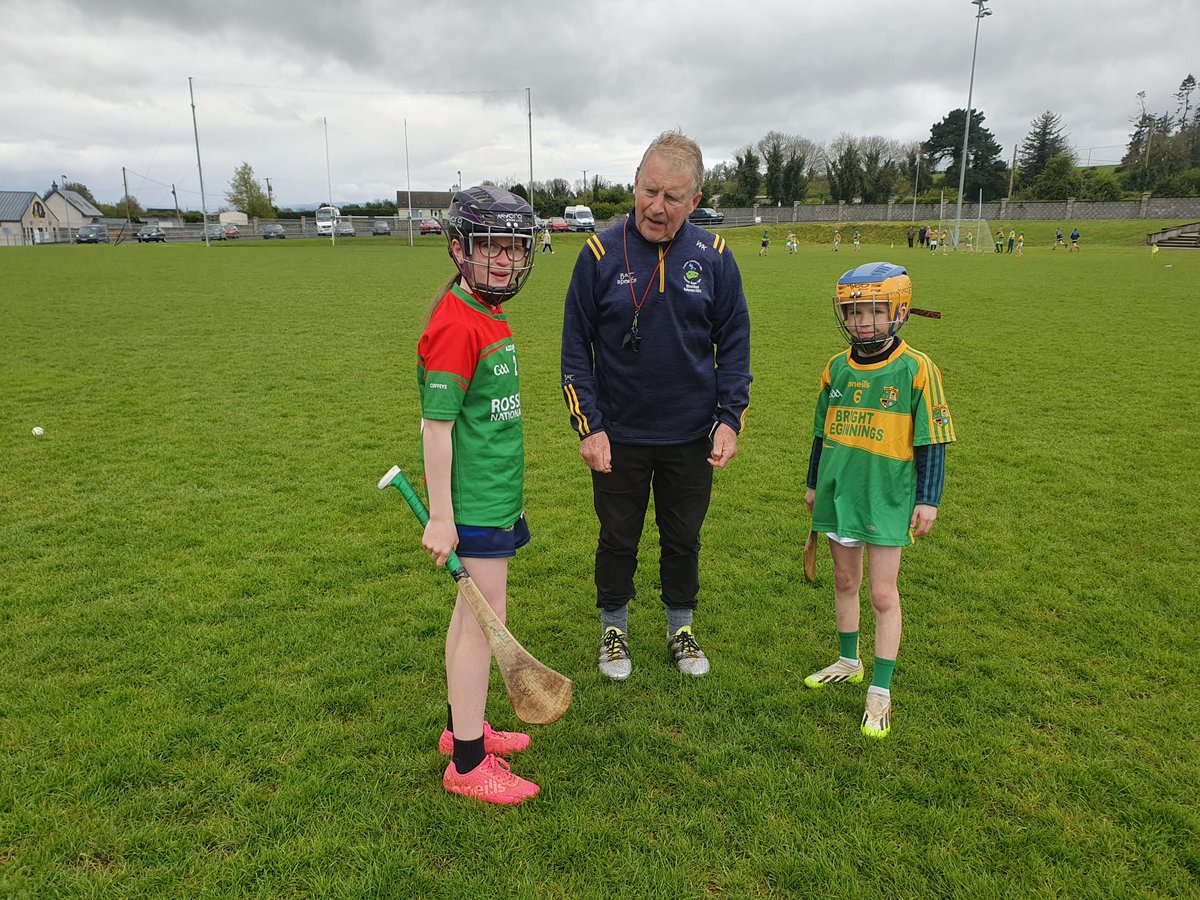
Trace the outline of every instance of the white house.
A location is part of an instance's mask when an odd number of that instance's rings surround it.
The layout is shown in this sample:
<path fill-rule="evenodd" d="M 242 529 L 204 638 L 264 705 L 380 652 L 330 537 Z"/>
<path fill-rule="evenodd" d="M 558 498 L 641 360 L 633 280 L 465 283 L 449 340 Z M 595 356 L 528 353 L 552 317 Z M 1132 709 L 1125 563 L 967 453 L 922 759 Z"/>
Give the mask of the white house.
<path fill-rule="evenodd" d="M 53 228 L 58 225 L 58 219 L 36 192 L 26 191 L 0 191 L 0 246 L 21 246 L 53 241 Z"/>
<path fill-rule="evenodd" d="M 81 225 L 99 223 L 104 214 L 78 192 L 66 190 L 56 187 L 45 199 L 45 205 L 56 215 L 58 224 L 66 227 L 65 241 L 70 242 L 73 238 L 74 231 Z"/>

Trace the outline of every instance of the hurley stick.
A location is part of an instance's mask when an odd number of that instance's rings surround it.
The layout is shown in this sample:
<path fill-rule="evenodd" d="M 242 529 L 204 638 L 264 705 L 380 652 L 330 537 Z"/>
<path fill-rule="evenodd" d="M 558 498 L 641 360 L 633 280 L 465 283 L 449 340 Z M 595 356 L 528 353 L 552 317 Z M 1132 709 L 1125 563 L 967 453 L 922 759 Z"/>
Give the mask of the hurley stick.
<path fill-rule="evenodd" d="M 816 559 L 817 531 L 810 531 L 804 547 L 803 554 L 803 568 L 805 580 L 814 584 L 816 576 Z"/>
<path fill-rule="evenodd" d="M 446 568 L 454 579 L 484 635 L 500 670 L 516 715 L 523 722 L 535 724 L 549 724 L 561 717 L 569 707 L 573 692 L 573 684 L 571 680 L 539 662 L 515 639 L 483 596 L 456 554 L 451 551 Z M 394 466 L 378 483 L 381 490 L 391 486 L 399 490 L 422 526 L 428 522 L 429 514 L 421 500 L 398 466 Z"/>

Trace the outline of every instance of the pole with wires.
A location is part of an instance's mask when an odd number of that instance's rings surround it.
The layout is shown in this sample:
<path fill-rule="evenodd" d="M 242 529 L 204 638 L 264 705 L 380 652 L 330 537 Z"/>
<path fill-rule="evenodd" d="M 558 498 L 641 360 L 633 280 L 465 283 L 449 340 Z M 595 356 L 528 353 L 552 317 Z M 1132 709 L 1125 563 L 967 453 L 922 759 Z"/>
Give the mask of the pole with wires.
<path fill-rule="evenodd" d="M 973 83 L 978 43 L 979 27 L 981 19 L 993 13 L 985 5 L 988 0 L 971 0 L 972 4 L 977 6 L 975 37 L 972 59 L 967 108 L 965 117 L 963 147 L 960 162 L 960 171 L 956 211 L 956 217 L 952 241 L 957 248 L 961 220 L 962 198 L 965 182 L 965 176 L 967 165 L 970 122 L 972 113 Z"/>
<path fill-rule="evenodd" d="M 202 235 L 207 248 L 211 246 L 208 229 L 206 199 L 204 186 L 196 120 L 196 112 L 191 75 L 188 79 L 196 150 L 203 218 Z"/>

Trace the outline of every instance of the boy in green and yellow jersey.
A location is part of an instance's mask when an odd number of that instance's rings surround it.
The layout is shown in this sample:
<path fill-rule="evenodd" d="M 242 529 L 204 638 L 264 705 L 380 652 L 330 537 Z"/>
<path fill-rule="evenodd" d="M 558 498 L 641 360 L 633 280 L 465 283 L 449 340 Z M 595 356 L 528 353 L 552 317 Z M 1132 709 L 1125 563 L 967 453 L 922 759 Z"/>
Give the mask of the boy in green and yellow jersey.
<path fill-rule="evenodd" d="M 828 361 L 821 377 L 805 503 L 812 515 L 812 530 L 826 532 L 835 566 L 835 612 L 841 657 L 836 662 L 804 679 L 809 688 L 863 680 L 863 666 L 857 652 L 864 546 L 870 570 L 870 596 L 876 622 L 875 659 L 861 730 L 868 737 L 885 738 L 890 730 L 890 684 L 901 636 L 901 611 L 897 583 L 902 548 L 932 529 L 942 493 L 946 445 L 955 440 L 953 425 L 942 389 L 940 372 L 931 359 L 896 336 L 910 312 L 912 281 L 904 268 L 884 261 L 856 267 L 839 278 L 834 301 L 837 321 L 850 347 Z"/>

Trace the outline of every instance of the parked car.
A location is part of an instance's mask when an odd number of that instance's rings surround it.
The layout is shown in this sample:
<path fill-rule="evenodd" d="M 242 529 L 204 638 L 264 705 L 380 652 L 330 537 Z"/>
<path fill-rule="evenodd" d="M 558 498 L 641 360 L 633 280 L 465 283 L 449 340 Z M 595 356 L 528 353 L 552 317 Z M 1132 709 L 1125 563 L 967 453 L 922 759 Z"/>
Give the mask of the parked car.
<path fill-rule="evenodd" d="M 91 225 L 84 225 L 79 228 L 74 239 L 76 243 L 109 243 L 109 238 L 107 225 L 101 224 L 93 224 Z"/>
<path fill-rule="evenodd" d="M 336 235 L 349 237 L 356 236 L 356 231 L 353 222 L 347 219 L 339 221 L 336 226 Z"/>
<path fill-rule="evenodd" d="M 548 221 L 548 226 L 547 226 L 552 233 L 562 232 L 566 232 L 570 230 L 570 226 L 564 217 L 551 217 Z"/>
<path fill-rule="evenodd" d="M 689 214 L 688 220 L 694 224 L 704 226 L 722 224 L 726 216 L 712 208 L 703 207 L 699 207 Z"/>
<path fill-rule="evenodd" d="M 386 236 L 391 234 L 391 230 L 390 223 L 385 220 L 377 220 L 373 223 L 372 230 L 372 235 L 382 235 Z"/>
<path fill-rule="evenodd" d="M 262 237 L 264 240 L 271 239 L 286 239 L 287 236 L 283 224 L 273 223 L 263 226 L 262 231 Z"/>
<path fill-rule="evenodd" d="M 225 237 L 228 239 L 237 239 L 241 236 L 236 225 L 231 223 L 228 223 L 223 225 Z"/>
<path fill-rule="evenodd" d="M 202 234 L 201 239 L 207 238 L 210 241 L 221 241 L 226 240 L 226 236 L 225 227 L 220 224 L 209 224 L 204 227 Z"/>
<path fill-rule="evenodd" d="M 433 234 L 442 235 L 443 231 L 441 223 L 436 218 L 423 218 L 420 224 L 420 234 L 424 235 L 429 234 Z"/>
<path fill-rule="evenodd" d="M 158 225 L 142 225 L 136 234 L 136 238 L 139 243 L 146 242 L 165 242 L 166 238 L 165 234 Z"/>

